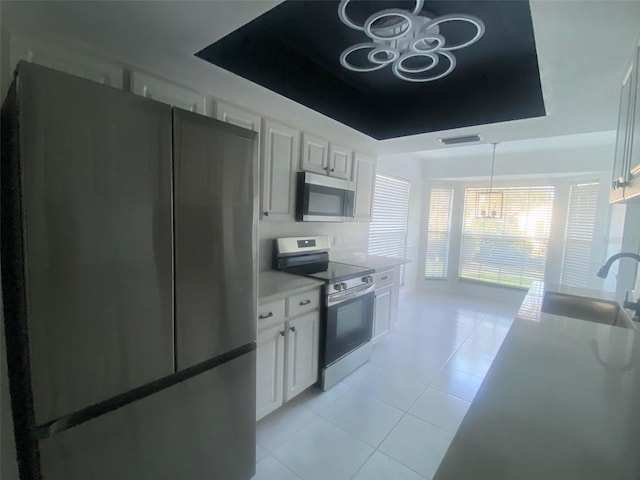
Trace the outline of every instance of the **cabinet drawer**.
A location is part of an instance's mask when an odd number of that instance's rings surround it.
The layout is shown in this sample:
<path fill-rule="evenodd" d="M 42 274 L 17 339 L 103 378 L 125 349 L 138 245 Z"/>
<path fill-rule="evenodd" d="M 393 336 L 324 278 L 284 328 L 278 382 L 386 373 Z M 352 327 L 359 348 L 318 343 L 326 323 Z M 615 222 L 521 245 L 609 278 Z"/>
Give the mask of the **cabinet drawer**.
<path fill-rule="evenodd" d="M 294 317 L 300 314 L 319 308 L 320 302 L 320 289 L 315 289 L 303 293 L 291 296 L 287 298 L 287 317 Z"/>
<path fill-rule="evenodd" d="M 268 322 L 271 325 L 280 321 L 284 321 L 285 313 L 285 302 L 283 298 L 275 301 L 259 305 L 258 308 L 258 328 L 264 328 L 264 324 Z"/>
<path fill-rule="evenodd" d="M 381 272 L 377 272 L 375 275 L 375 286 L 376 290 L 392 285 L 394 280 L 394 269 Z"/>

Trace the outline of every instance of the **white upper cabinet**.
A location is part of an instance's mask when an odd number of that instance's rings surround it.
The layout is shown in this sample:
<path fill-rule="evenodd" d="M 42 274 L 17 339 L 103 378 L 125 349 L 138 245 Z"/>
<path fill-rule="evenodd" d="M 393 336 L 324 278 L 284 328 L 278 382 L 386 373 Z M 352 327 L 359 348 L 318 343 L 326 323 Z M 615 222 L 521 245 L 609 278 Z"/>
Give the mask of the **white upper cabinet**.
<path fill-rule="evenodd" d="M 355 221 L 359 221 L 366 222 L 371 221 L 372 211 L 372 206 L 375 182 L 375 160 L 369 157 L 356 153 L 354 155 L 354 176 L 356 193 L 355 194 L 355 200 L 354 213 Z"/>
<path fill-rule="evenodd" d="M 266 118 L 263 123 L 263 129 L 262 142 L 263 146 L 262 165 L 262 180 L 261 215 L 263 219 L 289 220 L 294 218 L 294 196 L 296 167 L 299 156 L 299 143 L 300 131 Z"/>
<path fill-rule="evenodd" d="M 329 149 L 329 167 L 328 174 L 332 176 L 345 179 L 350 181 L 353 179 L 352 174 L 353 151 L 345 147 L 331 143 Z"/>
<path fill-rule="evenodd" d="M 260 116 L 256 114 L 227 103 L 218 101 L 216 111 L 216 118 L 225 122 L 260 133 L 262 121 Z"/>
<path fill-rule="evenodd" d="M 10 70 L 14 71 L 19 61 L 23 60 L 110 86 L 121 89 L 123 85 L 123 69 L 118 63 L 101 60 L 89 55 L 72 51 L 29 37 L 13 34 L 10 39 Z"/>
<path fill-rule="evenodd" d="M 196 113 L 203 114 L 208 114 L 205 107 L 206 101 L 205 96 L 189 89 L 143 73 L 133 71 L 131 75 L 131 91 L 136 94 Z"/>
<path fill-rule="evenodd" d="M 261 141 L 262 119 L 259 115 L 242 109 L 231 104 L 218 101 L 216 109 L 216 119 L 253 131 L 258 132 L 258 152 L 261 152 Z"/>
<path fill-rule="evenodd" d="M 628 182 L 625 188 L 625 199 L 638 198 L 640 195 L 640 42 L 636 54 L 634 65 L 634 73 L 632 77 L 635 83 L 630 104 L 628 119 L 628 159 L 627 163 L 628 177 Z"/>
<path fill-rule="evenodd" d="M 353 151 L 345 147 L 329 142 L 322 138 L 303 131 L 302 140 L 300 167 L 302 170 L 345 179 L 351 181 L 353 180 L 352 161 Z"/>
<path fill-rule="evenodd" d="M 301 166 L 302 170 L 313 172 L 326 175 L 328 170 L 329 160 L 329 142 L 319 137 L 303 132 L 302 137 Z"/>
<path fill-rule="evenodd" d="M 613 176 L 609 199 L 611 203 L 640 197 L 640 75 L 639 71 L 640 57 L 640 41 L 634 45 L 634 50 L 632 58 L 623 78 L 621 89 L 619 114 L 614 157 Z"/>

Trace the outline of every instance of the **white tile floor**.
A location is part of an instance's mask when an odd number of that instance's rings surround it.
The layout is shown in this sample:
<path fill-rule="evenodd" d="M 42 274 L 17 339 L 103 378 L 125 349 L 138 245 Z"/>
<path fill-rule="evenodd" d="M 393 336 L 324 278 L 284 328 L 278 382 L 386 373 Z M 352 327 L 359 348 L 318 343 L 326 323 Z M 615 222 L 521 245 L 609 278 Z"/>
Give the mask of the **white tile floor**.
<path fill-rule="evenodd" d="M 259 422 L 257 428 L 257 473 L 253 480 L 404 480 L 431 479 L 483 380 L 511 324 L 516 310 L 502 306 L 479 301 L 420 295 L 414 295 L 401 302 L 398 325 L 393 333 L 386 336 L 375 345 L 371 361 L 325 393 L 312 388 Z"/>

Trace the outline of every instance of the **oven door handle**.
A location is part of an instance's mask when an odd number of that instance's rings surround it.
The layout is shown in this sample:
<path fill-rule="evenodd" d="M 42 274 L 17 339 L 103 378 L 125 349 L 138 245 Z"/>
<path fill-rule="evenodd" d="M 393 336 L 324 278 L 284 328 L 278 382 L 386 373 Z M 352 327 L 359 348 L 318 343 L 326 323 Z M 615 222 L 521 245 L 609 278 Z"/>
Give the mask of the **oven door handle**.
<path fill-rule="evenodd" d="M 369 283 L 366 289 L 358 290 L 354 292 L 350 292 L 336 295 L 328 296 L 327 299 L 327 306 L 333 306 L 355 298 L 357 298 L 369 294 L 375 290 L 375 283 Z"/>

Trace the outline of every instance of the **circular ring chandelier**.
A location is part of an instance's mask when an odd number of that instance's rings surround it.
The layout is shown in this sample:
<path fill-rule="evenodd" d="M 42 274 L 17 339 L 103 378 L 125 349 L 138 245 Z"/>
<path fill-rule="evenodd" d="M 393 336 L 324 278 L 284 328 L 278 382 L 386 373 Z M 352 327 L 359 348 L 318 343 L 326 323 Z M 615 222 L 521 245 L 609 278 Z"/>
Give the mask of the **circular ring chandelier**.
<path fill-rule="evenodd" d="M 345 25 L 353 29 L 361 31 L 372 41 L 353 45 L 345 49 L 340 56 L 340 63 L 345 69 L 356 72 L 369 72 L 381 69 L 390 65 L 395 76 L 408 82 L 426 82 L 440 79 L 450 74 L 456 68 L 456 57 L 450 52 L 472 45 L 482 37 L 485 31 L 485 26 L 481 19 L 471 15 L 461 14 L 450 14 L 432 18 L 428 13 L 422 11 L 424 0 L 415 0 L 415 7 L 412 11 L 395 8 L 381 10 L 369 16 L 361 26 L 357 24 L 347 15 L 347 7 L 351 0 L 341 0 L 338 9 L 338 16 Z M 475 33 L 469 40 L 453 45 L 447 44 L 444 36 L 440 34 L 439 26 L 448 22 L 466 22 L 475 27 Z M 355 65 L 349 61 L 349 55 L 362 50 L 368 50 L 367 59 L 370 64 L 361 66 Z M 447 67 L 440 73 L 434 74 L 430 71 L 440 64 L 441 60 L 447 61 Z M 411 66 L 406 62 L 412 59 L 424 59 L 424 66 Z"/>

